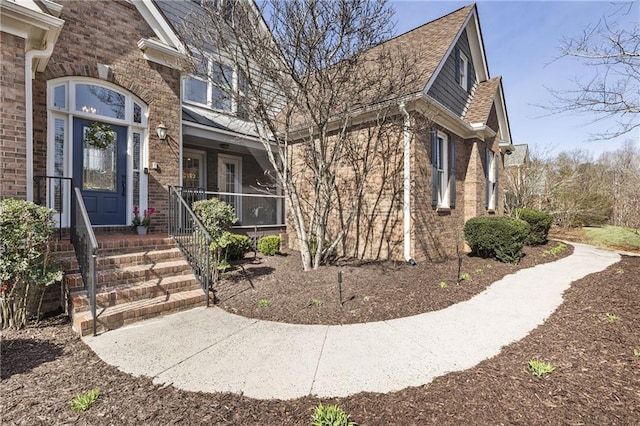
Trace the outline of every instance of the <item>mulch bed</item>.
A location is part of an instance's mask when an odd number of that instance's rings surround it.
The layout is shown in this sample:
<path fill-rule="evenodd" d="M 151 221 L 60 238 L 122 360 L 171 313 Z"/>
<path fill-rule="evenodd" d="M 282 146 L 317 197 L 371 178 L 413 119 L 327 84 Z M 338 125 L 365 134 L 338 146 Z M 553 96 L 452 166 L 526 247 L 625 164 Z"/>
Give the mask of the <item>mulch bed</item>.
<path fill-rule="evenodd" d="M 600 273 L 591 275 L 574 283 L 564 294 L 565 301 L 547 321 L 522 340 L 505 347 L 500 354 L 466 371 L 447 374 L 426 385 L 386 394 L 363 393 L 344 398 L 321 400 L 325 404 L 336 403 L 361 425 L 470 424 L 567 424 L 572 425 L 593 424 L 624 425 L 639 424 L 640 416 L 640 357 L 632 351 L 640 347 L 640 257 L 623 257 L 621 262 Z M 65 317 L 57 317 L 26 330 L 2 332 L 0 398 L 1 424 L 49 425 L 56 424 L 103 425 L 144 424 L 309 425 L 312 412 L 320 400 L 314 396 L 288 401 L 260 401 L 233 394 L 202 394 L 153 385 L 150 379 L 132 377 L 103 362 L 75 335 Z M 93 388 L 101 389 L 100 400 L 86 412 L 74 413 L 69 409 L 69 401 L 78 394 Z M 542 380 L 526 373 L 527 361 L 534 358 L 551 362 L 557 369 Z M 608 312 L 621 318 L 616 322 L 609 322 L 605 317 Z"/>
<path fill-rule="evenodd" d="M 458 271 L 458 258 L 442 262 L 419 262 L 415 267 L 403 262 L 377 262 L 345 261 L 303 273 L 299 254 L 295 252 L 270 257 L 259 254 L 254 258 L 252 253 L 242 261 L 234 263 L 233 270 L 224 274 L 222 279 L 216 286 L 216 303 L 225 310 L 247 317 L 273 321 L 303 324 L 345 324 L 378 321 L 409 316 L 442 309 L 473 297 L 506 275 L 521 269 L 556 260 L 569 255 L 573 252 L 573 246 L 568 246 L 558 255 L 544 255 L 552 248 L 556 246 L 557 242 L 549 242 L 545 245 L 536 247 L 525 247 L 523 259 L 516 265 L 502 263 L 495 260 L 463 255 L 462 259 L 461 274 L 468 274 L 468 279 L 457 283 Z M 342 273 L 342 296 L 339 289 L 338 272 Z M 440 286 L 445 282 L 446 288 Z"/>

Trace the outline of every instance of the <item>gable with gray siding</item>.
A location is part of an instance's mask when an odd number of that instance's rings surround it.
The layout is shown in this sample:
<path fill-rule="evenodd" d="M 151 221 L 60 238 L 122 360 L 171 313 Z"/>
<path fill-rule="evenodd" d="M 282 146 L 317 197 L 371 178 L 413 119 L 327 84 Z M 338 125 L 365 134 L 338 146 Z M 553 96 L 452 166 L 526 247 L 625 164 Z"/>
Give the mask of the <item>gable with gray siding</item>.
<path fill-rule="evenodd" d="M 475 71 L 466 30 L 464 30 L 429 90 L 428 95 L 432 97 L 459 116 L 462 117 L 473 87 L 475 83 Z M 466 92 L 456 80 L 456 67 L 457 61 L 456 54 L 458 50 L 468 58 L 468 72 L 470 79 L 469 83 L 473 80 L 473 84 L 469 84 Z"/>

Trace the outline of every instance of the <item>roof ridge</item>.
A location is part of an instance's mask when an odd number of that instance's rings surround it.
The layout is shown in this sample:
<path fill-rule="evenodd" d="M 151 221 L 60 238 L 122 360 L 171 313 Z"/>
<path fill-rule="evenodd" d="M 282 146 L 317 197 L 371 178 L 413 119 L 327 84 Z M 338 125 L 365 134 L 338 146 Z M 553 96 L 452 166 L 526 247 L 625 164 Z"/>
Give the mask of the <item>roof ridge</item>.
<path fill-rule="evenodd" d="M 370 50 L 375 47 L 383 45 L 387 43 L 395 40 L 401 37 L 403 37 L 413 32 L 421 29 L 426 26 L 448 17 L 461 11 L 467 8 L 471 9 L 476 6 L 475 1 L 465 6 L 459 8 L 447 14 L 427 22 L 405 32 L 397 35 L 382 42 L 374 46 L 372 46 L 366 50 Z"/>

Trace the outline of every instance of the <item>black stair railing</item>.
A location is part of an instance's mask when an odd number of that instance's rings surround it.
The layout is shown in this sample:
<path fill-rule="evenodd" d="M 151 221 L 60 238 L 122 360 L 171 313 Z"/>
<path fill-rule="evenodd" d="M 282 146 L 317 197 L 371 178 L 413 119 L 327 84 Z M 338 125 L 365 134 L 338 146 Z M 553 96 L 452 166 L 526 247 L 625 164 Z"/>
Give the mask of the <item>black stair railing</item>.
<path fill-rule="evenodd" d="M 96 305 L 97 269 L 98 245 L 80 190 L 78 187 L 74 188 L 71 234 L 71 240 L 73 244 L 81 275 L 83 279 L 84 288 L 87 292 L 91 314 L 93 319 L 93 335 L 96 335 L 97 320 Z"/>
<path fill-rule="evenodd" d="M 210 306 L 210 291 L 215 266 L 211 254 L 211 247 L 212 239 L 210 235 L 191 209 L 190 204 L 183 197 L 183 188 L 169 186 L 169 214 L 168 233 L 176 243 L 191 266 L 205 293 L 207 306 Z M 184 194 L 189 198 L 199 199 L 196 192 L 189 191 Z"/>

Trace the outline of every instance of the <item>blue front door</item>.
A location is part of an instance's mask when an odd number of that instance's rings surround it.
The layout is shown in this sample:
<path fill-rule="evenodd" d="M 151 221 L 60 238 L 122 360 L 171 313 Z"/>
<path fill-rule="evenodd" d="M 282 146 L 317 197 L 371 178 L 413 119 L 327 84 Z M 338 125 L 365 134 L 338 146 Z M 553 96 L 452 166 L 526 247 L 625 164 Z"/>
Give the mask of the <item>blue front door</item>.
<path fill-rule="evenodd" d="M 87 138 L 87 133 L 92 127 L 93 121 L 75 118 L 73 128 L 73 142 L 74 160 L 73 169 L 74 185 L 80 188 L 90 221 L 94 225 L 126 225 L 127 142 L 127 131 L 126 127 L 107 124 L 113 134 L 113 142 L 105 147 L 90 142 Z M 93 130 L 97 129 L 94 124 Z"/>

